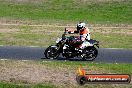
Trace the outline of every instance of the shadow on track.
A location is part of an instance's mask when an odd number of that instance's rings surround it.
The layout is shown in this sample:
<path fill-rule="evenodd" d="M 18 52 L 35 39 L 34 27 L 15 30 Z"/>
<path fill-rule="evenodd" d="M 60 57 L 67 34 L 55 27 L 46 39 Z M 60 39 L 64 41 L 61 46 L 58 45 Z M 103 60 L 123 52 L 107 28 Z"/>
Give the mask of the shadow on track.
<path fill-rule="evenodd" d="M 86 61 L 79 58 L 68 58 L 58 57 L 57 59 L 53 59 L 53 60 L 61 61 L 66 61 L 64 60 L 71 61 Z M 40 58 L 42 59 L 40 60 L 52 60 L 52 59 Z M 90 60 L 90 62 L 91 62 L 91 61 Z"/>

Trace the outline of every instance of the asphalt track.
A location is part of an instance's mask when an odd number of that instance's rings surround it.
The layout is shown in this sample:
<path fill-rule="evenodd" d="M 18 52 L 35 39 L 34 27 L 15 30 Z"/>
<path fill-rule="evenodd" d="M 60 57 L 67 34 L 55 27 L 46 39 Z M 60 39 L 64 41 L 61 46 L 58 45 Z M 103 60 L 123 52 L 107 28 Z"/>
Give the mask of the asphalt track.
<path fill-rule="evenodd" d="M 45 57 L 43 53 L 45 49 L 46 48 L 38 47 L 26 47 L 10 46 L 0 46 L 0 57 L 1 61 L 3 59 L 8 59 L 23 60 L 48 60 L 46 59 L 45 58 Z M 132 49 L 109 49 L 101 48 L 100 50 L 99 48 L 99 53 L 98 57 L 93 61 L 95 62 L 99 62 L 114 63 L 132 63 Z M 76 61 L 81 61 L 80 58 L 74 58 L 72 59 L 69 60 Z M 64 58 L 60 56 L 58 59 L 59 60 L 63 60 L 61 61 L 65 60 Z"/>

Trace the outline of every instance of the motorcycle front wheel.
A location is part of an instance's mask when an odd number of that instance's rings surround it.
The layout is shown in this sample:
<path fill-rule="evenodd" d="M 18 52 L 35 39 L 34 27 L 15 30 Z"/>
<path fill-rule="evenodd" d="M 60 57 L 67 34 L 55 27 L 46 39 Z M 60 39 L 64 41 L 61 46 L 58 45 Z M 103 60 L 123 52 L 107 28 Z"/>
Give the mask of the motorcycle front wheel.
<path fill-rule="evenodd" d="M 59 54 L 57 49 L 54 47 L 50 46 L 45 50 L 44 54 L 47 59 L 54 59 L 58 58 Z"/>
<path fill-rule="evenodd" d="M 92 61 L 96 58 L 98 54 L 98 50 L 94 47 L 90 47 L 92 48 L 88 48 L 84 50 L 84 55 L 82 59 L 86 61 Z"/>

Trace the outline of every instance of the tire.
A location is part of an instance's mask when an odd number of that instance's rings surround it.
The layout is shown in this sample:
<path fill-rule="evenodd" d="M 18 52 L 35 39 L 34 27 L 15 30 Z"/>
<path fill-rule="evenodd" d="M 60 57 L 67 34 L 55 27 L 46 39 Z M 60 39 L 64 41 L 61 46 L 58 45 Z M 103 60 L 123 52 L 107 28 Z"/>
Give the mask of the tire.
<path fill-rule="evenodd" d="M 47 59 L 54 59 L 59 58 L 57 57 L 61 54 L 59 54 L 57 49 L 54 47 L 49 46 L 45 51 L 44 54 Z"/>
<path fill-rule="evenodd" d="M 98 55 L 98 50 L 94 47 L 90 47 L 92 48 L 88 48 L 84 50 L 85 55 L 84 55 L 82 59 L 86 61 L 93 61 Z"/>

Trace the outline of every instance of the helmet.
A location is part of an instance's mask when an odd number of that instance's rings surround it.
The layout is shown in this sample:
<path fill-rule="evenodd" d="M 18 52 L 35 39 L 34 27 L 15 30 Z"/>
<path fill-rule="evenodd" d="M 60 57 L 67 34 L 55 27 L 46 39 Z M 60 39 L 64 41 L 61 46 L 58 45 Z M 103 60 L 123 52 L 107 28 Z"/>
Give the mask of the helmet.
<path fill-rule="evenodd" d="M 80 30 L 86 26 L 86 24 L 81 22 L 77 24 L 77 30 Z"/>

